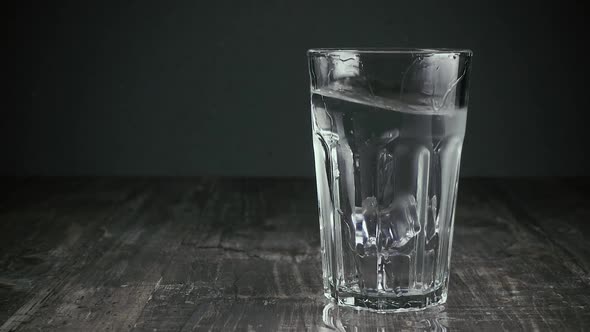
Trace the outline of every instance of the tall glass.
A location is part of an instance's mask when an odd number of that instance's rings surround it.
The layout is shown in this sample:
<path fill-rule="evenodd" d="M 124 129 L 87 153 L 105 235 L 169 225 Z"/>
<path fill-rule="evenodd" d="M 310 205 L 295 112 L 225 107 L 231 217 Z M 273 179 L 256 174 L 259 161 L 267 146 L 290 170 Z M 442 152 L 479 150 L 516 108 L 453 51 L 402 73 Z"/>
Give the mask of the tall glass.
<path fill-rule="evenodd" d="M 341 304 L 382 311 L 389 310 L 398 311 L 418 309 L 446 302 L 455 206 L 459 173 L 459 167 L 467 113 L 469 72 L 472 53 L 468 50 L 437 49 L 313 49 L 308 51 L 311 86 L 311 103 L 316 175 L 319 207 L 324 289 L 326 295 Z"/>

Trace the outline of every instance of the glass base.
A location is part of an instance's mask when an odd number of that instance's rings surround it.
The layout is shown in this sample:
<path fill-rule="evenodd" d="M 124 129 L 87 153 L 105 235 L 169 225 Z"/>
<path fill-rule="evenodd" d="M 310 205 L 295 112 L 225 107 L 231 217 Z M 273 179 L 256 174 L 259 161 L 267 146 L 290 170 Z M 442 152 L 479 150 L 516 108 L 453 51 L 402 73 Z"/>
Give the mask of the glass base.
<path fill-rule="evenodd" d="M 427 308 L 443 304 L 446 302 L 447 294 L 443 286 L 439 288 L 423 294 L 410 294 L 399 296 L 393 296 L 386 294 L 364 294 L 346 291 L 338 291 L 337 298 L 329 294 L 324 294 L 330 299 L 342 306 L 352 307 L 356 309 L 367 310 L 381 312 L 396 312 L 419 311 L 423 310 Z"/>

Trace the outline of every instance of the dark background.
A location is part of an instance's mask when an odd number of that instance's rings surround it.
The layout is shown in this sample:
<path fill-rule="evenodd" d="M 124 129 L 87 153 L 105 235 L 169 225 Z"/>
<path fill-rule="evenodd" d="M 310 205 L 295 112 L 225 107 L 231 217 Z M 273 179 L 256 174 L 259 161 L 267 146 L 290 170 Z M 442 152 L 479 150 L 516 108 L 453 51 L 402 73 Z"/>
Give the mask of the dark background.
<path fill-rule="evenodd" d="M 460 47 L 474 50 L 468 129 L 463 153 L 462 174 L 482 176 L 566 175 L 590 175 L 585 135 L 588 76 L 582 47 L 587 37 L 582 30 L 583 12 L 573 4 L 558 1 L 546 6 L 536 1 L 380 1 L 220 1 L 213 2 L 185 1 L 139 1 L 103 2 L 69 1 L 25 2 L 4 12 L 4 49 L 10 60 L 4 61 L 3 91 L 9 96 L 2 99 L 2 117 L 0 121 L 1 175 L 236 175 L 309 176 L 313 174 L 311 143 L 306 50 L 313 47 Z"/>

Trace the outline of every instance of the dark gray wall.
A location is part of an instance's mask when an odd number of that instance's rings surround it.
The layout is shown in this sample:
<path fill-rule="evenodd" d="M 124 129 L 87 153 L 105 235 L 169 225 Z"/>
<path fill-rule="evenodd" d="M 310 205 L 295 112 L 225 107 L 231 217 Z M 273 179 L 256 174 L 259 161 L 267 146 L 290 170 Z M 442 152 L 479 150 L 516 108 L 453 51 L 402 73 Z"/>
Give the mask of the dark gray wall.
<path fill-rule="evenodd" d="M 582 10 L 564 2 L 547 6 L 528 0 L 515 6 L 514 1 L 359 1 L 190 1 L 126 1 L 116 2 L 56 1 L 31 3 L 7 12 L 7 30 L 17 38 L 6 43 L 15 60 L 4 63 L 15 79 L 3 79 L 9 98 L 3 98 L 0 134 L 3 161 L 0 165 L 1 174 L 74 175 L 192 175 L 204 174 L 251 175 L 313 175 L 310 131 L 306 50 L 311 47 L 392 46 L 431 47 L 465 47 L 474 50 L 470 111 L 462 167 L 464 175 L 590 175 L 584 134 L 585 70 L 580 43 Z"/>

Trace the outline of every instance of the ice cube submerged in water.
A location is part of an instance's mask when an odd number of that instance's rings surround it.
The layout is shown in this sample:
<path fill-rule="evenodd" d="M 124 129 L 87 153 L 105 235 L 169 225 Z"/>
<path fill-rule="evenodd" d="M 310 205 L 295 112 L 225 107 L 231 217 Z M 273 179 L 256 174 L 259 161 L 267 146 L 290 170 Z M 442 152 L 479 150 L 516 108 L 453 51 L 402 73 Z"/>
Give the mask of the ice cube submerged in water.
<path fill-rule="evenodd" d="M 312 113 L 316 170 L 322 231 L 323 266 L 326 292 L 339 297 L 342 303 L 389 309 L 419 307 L 439 301 L 446 296 L 453 219 L 460 157 L 466 121 L 466 109 L 454 106 L 454 96 L 448 85 L 427 85 L 419 92 L 425 96 L 440 96 L 432 99 L 418 97 L 419 102 L 407 103 L 402 95 L 375 94 L 367 79 L 358 75 L 363 67 L 358 56 L 344 52 L 336 55 L 335 65 L 330 73 L 337 81 L 312 89 Z M 402 86 L 412 86 L 418 78 L 409 75 L 403 78 Z M 433 67 L 427 70 L 428 75 L 447 75 L 441 69 Z M 417 62 L 411 66 L 426 66 Z"/>

